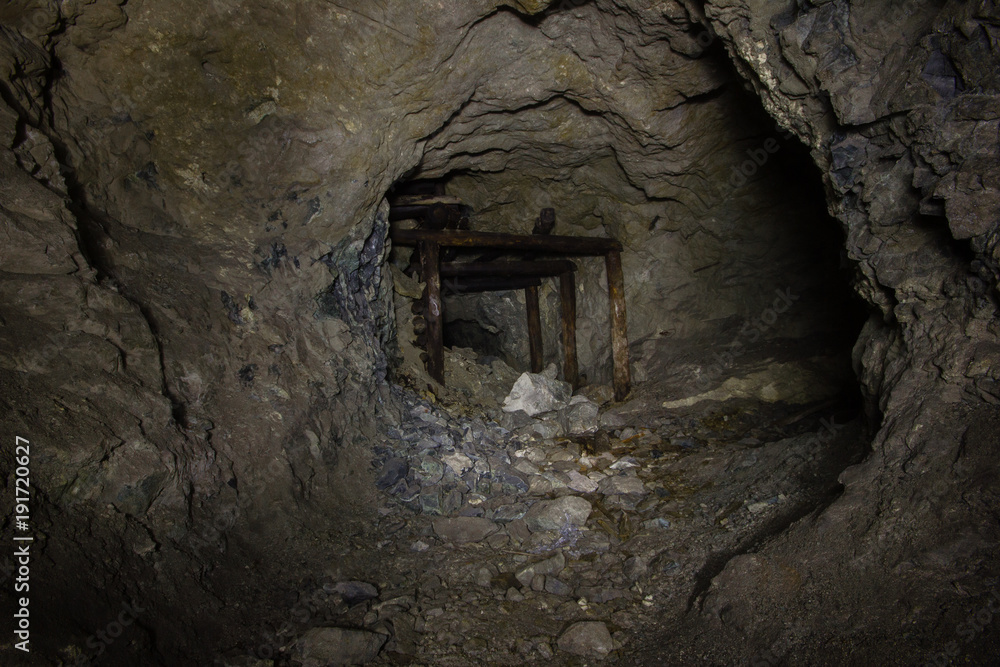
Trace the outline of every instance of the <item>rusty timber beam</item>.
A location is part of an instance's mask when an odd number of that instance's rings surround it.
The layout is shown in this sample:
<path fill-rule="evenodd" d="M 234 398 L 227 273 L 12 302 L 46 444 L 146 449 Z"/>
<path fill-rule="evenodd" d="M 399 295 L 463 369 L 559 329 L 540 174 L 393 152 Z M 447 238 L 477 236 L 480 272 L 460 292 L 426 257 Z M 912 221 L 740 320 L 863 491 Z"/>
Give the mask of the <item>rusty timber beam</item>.
<path fill-rule="evenodd" d="M 575 277 L 571 270 L 560 275 L 560 289 L 562 338 L 564 357 L 564 364 L 563 368 L 564 380 L 572 385 L 574 389 L 579 388 L 579 378 L 576 341 L 576 310 Z"/>
<path fill-rule="evenodd" d="M 631 380 L 630 375 L 624 288 L 623 274 L 620 253 L 616 251 L 611 251 L 605 256 L 610 308 L 611 330 L 613 361 L 613 384 L 616 401 L 623 401 L 629 393 Z"/>
<path fill-rule="evenodd" d="M 523 289 L 531 287 L 537 287 L 541 285 L 541 278 L 531 276 L 509 277 L 493 277 L 483 276 L 481 277 L 452 277 L 445 279 L 442 283 L 443 289 L 452 294 L 474 293 Z"/>
<path fill-rule="evenodd" d="M 444 317 L 439 268 L 439 246 L 432 242 L 420 242 L 419 249 L 422 265 L 422 276 L 426 284 L 425 293 L 425 317 L 427 324 L 426 334 L 428 359 L 427 364 L 427 369 L 432 378 L 444 386 L 443 322 Z"/>
<path fill-rule="evenodd" d="M 554 260 L 550 261 L 514 261 L 441 263 L 441 277 L 490 276 L 504 277 L 509 276 L 527 276 L 552 277 L 576 270 L 576 266 L 573 262 L 566 260 Z"/>
<path fill-rule="evenodd" d="M 619 242 L 609 238 L 535 235 L 523 235 L 451 230 L 391 229 L 390 236 L 393 242 L 400 245 L 414 245 L 424 242 L 432 242 L 444 247 L 488 248 L 573 255 L 588 255 L 592 256 L 605 255 L 610 252 L 620 252 L 622 248 Z"/>
<path fill-rule="evenodd" d="M 525 290 L 530 359 L 531 373 L 541 373 L 543 369 L 543 348 L 538 290 L 538 286 L 529 286 Z"/>

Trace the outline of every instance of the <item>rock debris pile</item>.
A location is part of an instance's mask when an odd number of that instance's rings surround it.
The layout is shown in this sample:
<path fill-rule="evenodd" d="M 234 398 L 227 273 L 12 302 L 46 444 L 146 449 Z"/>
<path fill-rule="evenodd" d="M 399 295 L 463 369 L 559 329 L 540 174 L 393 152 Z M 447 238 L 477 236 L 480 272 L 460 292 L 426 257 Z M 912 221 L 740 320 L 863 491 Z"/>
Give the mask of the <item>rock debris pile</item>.
<path fill-rule="evenodd" d="M 686 608 L 690 596 L 706 592 L 705 564 L 714 552 L 737 556 L 776 526 L 800 516 L 823 499 L 831 476 L 844 465 L 845 440 L 857 439 L 857 425 L 836 426 L 832 435 L 817 438 L 815 421 L 799 421 L 794 428 L 769 426 L 780 421 L 772 411 L 714 407 L 655 415 L 648 426 L 626 423 L 627 405 L 608 406 L 598 416 L 598 405 L 606 391 L 592 387 L 575 397 L 551 376 L 523 374 L 508 399 L 503 424 L 456 414 L 404 390 L 397 390 L 409 409 L 408 420 L 388 427 L 373 460 L 381 496 L 378 546 L 370 556 L 373 595 L 356 595 L 350 609 L 326 616 L 323 627 L 303 629 L 288 652 L 304 665 L 346 664 L 350 661 L 384 664 L 577 664 L 581 658 L 627 663 L 630 637 Z M 594 413 L 587 429 L 565 427 L 580 405 Z M 558 402 L 547 404 L 539 394 L 561 392 Z M 356 583 L 330 585 L 331 590 L 356 589 Z M 801 413 L 801 406 L 783 406 L 784 415 Z M 332 641 L 333 634 L 350 631 L 350 637 Z M 542 413 L 531 404 L 557 408 Z"/>

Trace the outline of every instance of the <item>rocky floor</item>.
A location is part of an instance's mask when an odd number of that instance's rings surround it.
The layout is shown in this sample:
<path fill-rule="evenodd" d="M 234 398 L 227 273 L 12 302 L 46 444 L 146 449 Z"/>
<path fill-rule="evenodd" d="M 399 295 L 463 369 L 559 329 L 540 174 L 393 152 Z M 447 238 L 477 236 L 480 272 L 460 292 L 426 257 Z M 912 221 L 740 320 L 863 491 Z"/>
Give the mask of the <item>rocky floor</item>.
<path fill-rule="evenodd" d="M 373 459 L 380 491 L 379 521 L 309 586 L 289 610 L 288 620 L 267 642 L 278 650 L 225 664 L 319 665 L 360 663 L 413 665 L 526 664 L 641 664 L 629 647 L 662 634 L 664 625 L 695 609 L 702 612 L 709 583 L 732 557 L 753 551 L 791 523 L 821 508 L 838 493 L 837 474 L 863 453 L 860 421 L 837 399 L 800 404 L 746 398 L 673 407 L 648 391 L 637 391 L 629 403 L 608 405 L 606 391 L 590 388 L 573 405 L 594 404 L 593 419 L 567 419 L 566 409 L 535 416 L 505 414 L 497 424 L 457 405 L 446 408 L 399 388 L 410 419 L 390 426 Z"/>

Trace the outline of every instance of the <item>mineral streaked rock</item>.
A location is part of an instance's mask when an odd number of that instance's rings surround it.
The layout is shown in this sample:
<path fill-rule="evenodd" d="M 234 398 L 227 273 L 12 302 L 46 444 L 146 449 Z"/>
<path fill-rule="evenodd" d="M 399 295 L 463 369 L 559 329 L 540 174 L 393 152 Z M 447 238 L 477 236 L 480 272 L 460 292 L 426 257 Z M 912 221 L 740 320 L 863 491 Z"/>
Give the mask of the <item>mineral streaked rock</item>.
<path fill-rule="evenodd" d="M 591 504 L 584 499 L 577 496 L 565 496 L 556 500 L 536 502 L 524 516 L 524 520 L 529 529 L 536 531 L 559 530 L 565 528 L 572 528 L 583 526 L 591 514 L 592 508 Z"/>

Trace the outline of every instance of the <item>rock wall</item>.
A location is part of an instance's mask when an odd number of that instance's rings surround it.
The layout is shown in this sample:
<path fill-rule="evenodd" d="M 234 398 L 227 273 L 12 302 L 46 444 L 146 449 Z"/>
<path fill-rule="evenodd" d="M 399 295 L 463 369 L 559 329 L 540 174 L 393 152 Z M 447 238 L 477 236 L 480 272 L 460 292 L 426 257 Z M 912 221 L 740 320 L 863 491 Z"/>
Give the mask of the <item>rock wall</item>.
<path fill-rule="evenodd" d="M 995 502 L 1000 478 L 982 457 L 998 451 L 997 320 L 998 215 L 996 187 L 998 11 L 995 3 L 843 2 L 781 3 L 712 1 L 704 9 L 743 77 L 753 86 L 769 113 L 801 138 L 824 173 L 830 209 L 846 229 L 848 254 L 861 270 L 857 290 L 880 311 L 869 320 L 855 349 L 855 366 L 870 401 L 870 412 L 883 420 L 866 461 L 843 472 L 844 495 L 822 513 L 799 524 L 757 554 L 736 557 L 718 577 L 704 604 L 704 613 L 729 631 L 739 627 L 759 638 L 778 637 L 785 649 L 797 639 L 805 645 L 837 632 L 851 638 L 827 645 L 821 653 L 804 649 L 796 659 L 832 661 L 873 659 L 888 647 L 925 650 L 928 660 L 950 650 L 967 655 L 987 655 L 993 638 L 955 634 L 996 584 L 998 526 L 986 508 Z M 801 612 L 800 620 L 763 621 L 771 610 L 793 607 Z M 775 569 L 797 572 L 801 585 L 773 586 Z M 935 642 L 893 629 L 910 626 L 938 628 Z M 814 626 L 832 617 L 837 630 L 816 630 Z"/>
<path fill-rule="evenodd" d="M 814 237 L 808 210 L 772 172 L 798 136 L 823 174 L 831 214 L 843 224 L 861 295 L 877 310 L 856 347 L 856 365 L 880 430 L 868 460 L 844 474 L 845 494 L 819 517 L 797 526 L 746 567 L 792 560 L 809 573 L 813 588 L 762 591 L 761 577 L 722 573 L 705 610 L 732 608 L 745 619 L 768 604 L 791 604 L 817 627 L 811 594 L 856 580 L 884 595 L 875 616 L 935 623 L 938 606 L 961 616 L 961 596 L 938 585 L 961 571 L 969 602 L 996 573 L 995 474 L 997 379 L 997 9 L 992 3 L 697 2 L 475 0 L 443 8 L 436 3 L 119 2 L 16 1 L 0 10 L 3 246 L 0 369 L 3 431 L 33 440 L 38 525 L 51 574 L 38 598 L 73 600 L 50 613 L 52 650 L 85 640 L 94 616 L 132 598 L 150 602 L 143 642 L 187 637 L 161 655 L 187 655 L 255 616 L 247 607 L 226 610 L 218 591 L 239 578 L 246 599 L 280 595 L 289 555 L 309 549 L 303 534 L 343 537 L 365 520 L 368 447 L 397 411 L 385 384 L 394 353 L 390 274 L 385 269 L 384 194 L 403 176 L 457 174 L 453 188 L 477 207 L 490 228 L 518 229 L 546 203 L 559 206 L 561 231 L 621 237 L 634 339 L 714 333 L 717 323 L 758 311 L 789 273 L 811 281 L 796 247 Z M 782 130 L 748 109 L 730 62 Z M 733 170 L 762 150 L 771 157 L 741 185 Z M 582 340 L 589 363 L 601 374 L 598 326 Z M 887 607 L 900 590 L 914 590 L 908 611 Z M 598 322 L 597 299 L 583 307 L 589 322 Z M 826 626 L 831 634 L 860 621 L 842 619 Z M 235 576 L 253 562 L 249 581 Z M 787 228 L 766 222 L 787 215 Z"/>

